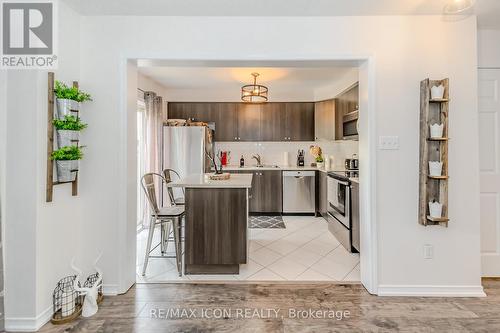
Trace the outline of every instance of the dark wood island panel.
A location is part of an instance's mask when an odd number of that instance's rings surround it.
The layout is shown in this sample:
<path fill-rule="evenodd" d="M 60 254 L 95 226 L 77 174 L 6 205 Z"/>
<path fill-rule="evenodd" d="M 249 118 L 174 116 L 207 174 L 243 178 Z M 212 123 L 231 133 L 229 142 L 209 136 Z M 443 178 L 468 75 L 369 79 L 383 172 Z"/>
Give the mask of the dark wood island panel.
<path fill-rule="evenodd" d="M 185 243 L 185 274 L 239 274 L 239 264 L 247 263 L 247 221 L 248 217 L 247 200 L 247 188 L 186 188 L 185 194 L 186 208 Z"/>

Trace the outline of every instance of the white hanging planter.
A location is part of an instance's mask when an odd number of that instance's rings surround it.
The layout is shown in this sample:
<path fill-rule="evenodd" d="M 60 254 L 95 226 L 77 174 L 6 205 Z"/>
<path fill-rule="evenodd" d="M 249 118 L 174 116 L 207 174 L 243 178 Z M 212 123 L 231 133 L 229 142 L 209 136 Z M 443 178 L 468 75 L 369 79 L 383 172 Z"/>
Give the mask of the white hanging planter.
<path fill-rule="evenodd" d="M 57 98 L 56 100 L 57 110 L 57 116 L 59 119 L 63 119 L 66 115 L 70 115 L 72 114 L 72 110 L 75 111 L 79 111 L 80 107 L 80 103 L 76 101 L 68 99 L 61 99 Z"/>
<path fill-rule="evenodd" d="M 442 216 L 443 205 L 441 203 L 437 202 L 429 202 L 429 215 L 433 218 L 441 218 Z"/>
<path fill-rule="evenodd" d="M 76 140 L 77 142 L 79 139 L 80 133 L 79 131 L 67 130 L 57 130 L 57 139 L 58 147 L 60 148 L 66 146 L 74 145 Z"/>
<path fill-rule="evenodd" d="M 430 176 L 442 176 L 442 170 L 443 164 L 442 162 L 434 161 L 430 161 L 429 164 L 429 172 Z"/>
<path fill-rule="evenodd" d="M 79 165 L 79 161 L 77 160 L 57 160 L 56 163 L 57 177 L 57 181 L 61 182 L 65 182 L 74 181 L 76 178 L 76 172 L 73 172 L 78 170 Z"/>
<path fill-rule="evenodd" d="M 445 88 L 442 84 L 440 85 L 431 87 L 431 99 L 434 100 L 438 100 L 443 99 L 444 95 Z"/>
<path fill-rule="evenodd" d="M 430 137 L 433 138 L 442 138 L 443 136 L 444 125 L 442 124 L 432 124 L 434 125 L 430 125 Z"/>

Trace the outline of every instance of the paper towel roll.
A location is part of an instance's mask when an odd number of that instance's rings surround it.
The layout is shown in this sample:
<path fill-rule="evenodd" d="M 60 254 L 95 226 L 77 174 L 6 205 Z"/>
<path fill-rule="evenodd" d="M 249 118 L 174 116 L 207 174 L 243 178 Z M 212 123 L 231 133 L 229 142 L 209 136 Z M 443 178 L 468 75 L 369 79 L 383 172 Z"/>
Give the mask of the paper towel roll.
<path fill-rule="evenodd" d="M 284 166 L 288 166 L 289 164 L 288 152 L 284 152 L 283 155 L 283 164 Z"/>

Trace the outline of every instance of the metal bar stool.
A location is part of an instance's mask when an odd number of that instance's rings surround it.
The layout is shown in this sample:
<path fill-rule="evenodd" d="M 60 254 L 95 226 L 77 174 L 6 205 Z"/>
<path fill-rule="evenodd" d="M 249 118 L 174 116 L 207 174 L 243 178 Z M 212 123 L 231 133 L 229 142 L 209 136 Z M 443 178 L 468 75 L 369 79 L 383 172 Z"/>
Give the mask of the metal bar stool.
<path fill-rule="evenodd" d="M 159 208 L 156 194 L 155 181 L 162 185 L 166 181 L 162 175 L 155 173 L 146 173 L 141 179 L 141 185 L 145 193 L 151 208 L 151 213 L 150 225 L 148 234 L 148 238 L 142 275 L 144 276 L 147 268 L 149 258 L 173 258 L 175 257 L 165 255 L 166 249 L 165 245 L 168 241 L 170 223 L 172 224 L 175 246 L 175 254 L 177 268 L 180 277 L 182 274 L 182 260 L 181 237 L 181 221 L 185 213 L 184 206 L 176 205 L 169 207 L 165 207 Z M 161 242 L 152 249 L 151 248 L 155 227 L 159 223 L 161 227 Z M 160 244 L 162 256 L 157 256 L 151 255 L 151 252 L 156 249 Z M 167 226 L 167 230 L 165 233 L 165 226 Z"/>

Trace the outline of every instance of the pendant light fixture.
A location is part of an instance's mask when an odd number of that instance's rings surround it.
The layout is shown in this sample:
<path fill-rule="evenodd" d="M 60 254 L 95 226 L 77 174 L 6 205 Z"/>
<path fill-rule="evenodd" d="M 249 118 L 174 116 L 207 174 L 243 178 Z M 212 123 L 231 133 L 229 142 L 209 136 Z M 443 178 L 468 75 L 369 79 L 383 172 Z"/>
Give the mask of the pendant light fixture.
<path fill-rule="evenodd" d="M 459 14 L 471 8 L 475 5 L 475 0 L 449 0 L 447 4 L 444 8 L 444 13 L 447 14 L 453 15 L 454 14 Z"/>
<path fill-rule="evenodd" d="M 258 103 L 267 102 L 268 98 L 268 88 L 262 85 L 258 85 L 256 82 L 259 73 L 252 73 L 251 75 L 254 77 L 253 84 L 247 85 L 242 86 L 241 91 L 241 100 L 245 102 Z"/>

